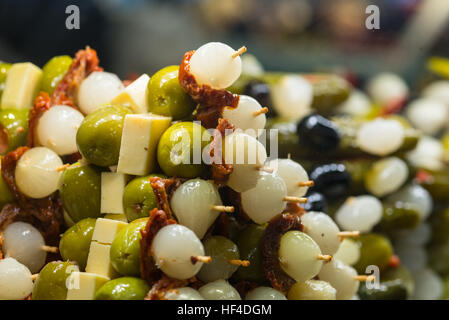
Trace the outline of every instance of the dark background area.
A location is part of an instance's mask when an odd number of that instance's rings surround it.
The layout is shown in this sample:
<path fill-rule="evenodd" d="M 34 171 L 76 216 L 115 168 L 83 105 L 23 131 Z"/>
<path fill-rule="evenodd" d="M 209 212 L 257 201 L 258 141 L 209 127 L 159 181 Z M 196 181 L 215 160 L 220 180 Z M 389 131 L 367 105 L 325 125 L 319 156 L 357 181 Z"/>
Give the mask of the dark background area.
<path fill-rule="evenodd" d="M 236 48 L 244 45 L 270 70 L 307 71 L 326 70 L 337 67 L 351 70 L 365 78 L 381 71 L 390 71 L 399 73 L 412 83 L 421 75 L 427 58 L 433 55 L 449 57 L 449 35 L 448 31 L 449 1 L 443 0 L 222 0 L 70 0 L 0 0 L 0 60 L 9 62 L 30 61 L 41 66 L 53 56 L 64 54 L 72 55 L 79 49 L 89 45 L 98 51 L 103 67 L 124 77 L 130 72 L 151 73 L 169 64 L 178 64 L 184 52 L 196 48 L 207 41 L 223 41 Z M 376 4 L 380 10 L 380 30 L 367 30 L 365 26 L 366 6 Z M 66 30 L 65 23 L 68 16 L 64 11 L 71 3 L 80 7 L 80 30 Z"/>

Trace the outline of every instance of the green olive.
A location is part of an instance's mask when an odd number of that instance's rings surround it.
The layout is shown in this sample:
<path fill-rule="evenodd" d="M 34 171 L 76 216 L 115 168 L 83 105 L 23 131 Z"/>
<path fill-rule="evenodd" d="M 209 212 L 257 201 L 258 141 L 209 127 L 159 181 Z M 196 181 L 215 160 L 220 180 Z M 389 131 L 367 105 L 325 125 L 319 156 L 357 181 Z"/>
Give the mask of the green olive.
<path fill-rule="evenodd" d="M 68 288 L 67 283 L 67 279 L 73 271 L 78 271 L 78 267 L 69 261 L 61 262 L 63 261 L 53 261 L 44 266 L 35 282 L 32 294 L 32 300 L 66 300 Z"/>
<path fill-rule="evenodd" d="M 127 184 L 124 190 L 123 199 L 123 205 L 128 221 L 132 221 L 139 218 L 148 217 L 149 213 L 152 209 L 157 207 L 157 200 L 150 183 L 149 178 L 155 175 L 151 175 L 144 177 L 139 177 L 134 179 Z"/>
<path fill-rule="evenodd" d="M 26 144 L 27 135 L 28 127 L 28 116 L 29 110 L 4 109 L 0 111 L 0 154 L 5 154 L 17 148 Z"/>
<path fill-rule="evenodd" d="M 302 149 L 298 147 L 299 142 L 299 138 L 297 134 L 297 124 L 290 120 L 277 117 L 278 118 L 273 118 L 267 119 L 267 123 L 266 126 L 267 130 L 271 129 L 278 130 L 277 139 L 278 151 L 280 158 L 286 158 L 289 154 L 292 159 L 298 159 L 303 157 L 304 153 Z M 270 150 L 270 141 L 271 135 L 267 135 L 267 150 Z"/>
<path fill-rule="evenodd" d="M 192 178 L 200 176 L 205 171 L 205 166 L 202 162 L 202 151 L 208 144 L 211 136 L 207 133 L 206 129 L 197 123 L 191 122 L 179 122 L 168 128 L 163 134 L 159 142 L 157 152 L 157 158 L 159 165 L 165 174 L 169 176 L 175 176 L 185 178 Z M 201 163 L 194 163 L 194 159 L 197 160 Z M 201 145 L 199 142 L 201 139 Z M 194 139 L 196 140 L 194 144 Z"/>
<path fill-rule="evenodd" d="M 429 178 L 421 182 L 421 184 L 431 195 L 434 201 L 440 201 L 445 202 L 449 197 L 449 171 L 445 169 L 440 170 L 422 170 L 429 175 Z"/>
<path fill-rule="evenodd" d="M 378 226 L 379 229 L 386 232 L 389 231 L 401 229 L 413 229 L 417 227 L 420 221 L 420 215 L 415 206 L 408 203 L 398 201 L 392 204 L 384 203 L 383 208 L 383 215 L 381 220 Z"/>
<path fill-rule="evenodd" d="M 432 243 L 444 243 L 449 242 L 449 208 L 448 208 L 443 211 L 435 214 L 431 217 L 432 231 Z"/>
<path fill-rule="evenodd" d="M 449 276 L 449 243 L 441 243 L 443 244 L 432 245 L 429 249 L 428 254 L 429 252 L 429 264 L 432 268 L 434 270 L 443 276 Z"/>
<path fill-rule="evenodd" d="M 206 282 L 210 282 L 221 279 L 228 279 L 239 267 L 230 263 L 229 260 L 236 260 L 240 257 L 238 248 L 236 244 L 230 240 L 222 236 L 211 236 L 203 242 L 205 253 L 205 255 L 210 256 L 212 260 L 210 264 L 204 264 L 197 275 L 200 280 Z"/>
<path fill-rule="evenodd" d="M 143 280 L 138 278 L 132 277 L 122 277 L 111 280 L 107 282 L 96 292 L 95 296 L 95 300 L 144 300 L 147 294 L 150 289 L 147 283 Z"/>
<path fill-rule="evenodd" d="M 140 276 L 140 240 L 142 237 L 140 231 L 144 229 L 147 222 L 147 218 L 136 220 L 124 228 L 117 234 L 112 243 L 110 251 L 110 257 L 112 265 L 116 271 L 125 276 Z"/>
<path fill-rule="evenodd" d="M 63 234 L 59 244 L 59 251 L 63 259 L 77 262 L 81 270 L 84 270 L 86 266 L 89 250 L 92 237 L 96 222 L 96 219 L 91 218 L 87 218 L 80 221 L 71 227 Z"/>
<path fill-rule="evenodd" d="M 179 120 L 187 117 L 192 113 L 196 106 L 195 102 L 191 98 L 181 87 L 178 78 L 179 66 L 172 65 L 164 68 L 155 73 L 148 82 L 147 97 L 149 111 L 153 113 L 171 117 L 174 120 Z"/>
<path fill-rule="evenodd" d="M 8 70 L 11 68 L 12 64 L 6 63 L 0 63 L 0 99 L 2 95 L 4 90 L 7 74 Z"/>
<path fill-rule="evenodd" d="M 1 166 L 2 158 L 0 155 L 0 210 L 5 205 L 14 201 L 15 199 L 14 195 L 12 194 L 3 177 L 1 174 Z"/>
<path fill-rule="evenodd" d="M 131 113 L 130 109 L 126 107 L 117 105 L 111 105 L 99 109 L 85 117 L 77 132 L 76 139 L 79 151 L 89 163 L 104 167 L 116 165 L 118 162 L 124 119 L 127 114 Z"/>
<path fill-rule="evenodd" d="M 247 267 L 241 267 L 233 274 L 233 279 L 237 280 L 247 280 L 262 283 L 266 281 L 266 279 L 262 267 L 262 262 L 263 258 L 262 253 L 262 238 L 265 232 L 266 226 L 252 224 L 243 230 L 237 238 L 236 241 L 240 254 L 240 259 L 250 261 L 250 265 Z"/>
<path fill-rule="evenodd" d="M 332 113 L 336 107 L 346 100 L 349 96 L 352 89 L 350 84 L 346 80 L 339 76 L 334 75 L 318 74 L 308 75 L 311 77 L 314 96 L 312 106 L 312 108 L 317 110 L 318 113 L 325 114 Z"/>
<path fill-rule="evenodd" d="M 410 298 L 414 295 L 415 282 L 414 278 L 412 274 L 406 267 L 402 266 L 398 266 L 396 267 L 391 267 L 384 271 L 381 276 L 381 281 L 390 281 L 397 280 L 399 279 L 405 287 L 406 287 L 407 291 L 408 298 Z"/>
<path fill-rule="evenodd" d="M 367 285 L 360 285 L 359 287 L 358 294 L 361 300 L 405 300 L 408 298 L 408 294 L 406 286 L 402 282 L 401 280 L 397 279 L 398 280 L 385 281 L 380 283 L 378 288 L 372 288 L 368 289 Z"/>
<path fill-rule="evenodd" d="M 45 91 L 51 95 L 56 87 L 65 75 L 67 72 L 73 60 L 70 56 L 64 55 L 62 56 L 56 56 L 49 60 L 44 66 L 42 70 L 43 72 L 41 87 L 42 90 Z"/>
<path fill-rule="evenodd" d="M 64 208 L 73 221 L 77 222 L 85 218 L 98 218 L 101 214 L 101 173 L 99 169 L 90 165 L 82 165 L 79 163 L 75 163 L 63 172 L 61 178 L 60 195 Z"/>
<path fill-rule="evenodd" d="M 443 280 L 443 284 L 444 288 L 442 299 L 445 300 L 449 300 L 449 277 L 445 277 Z"/>
<path fill-rule="evenodd" d="M 360 257 L 358 261 L 354 266 L 359 274 L 365 274 L 367 266 L 373 265 L 377 266 L 381 271 L 385 270 L 388 266 L 391 257 L 393 253 L 393 249 L 390 241 L 385 237 L 381 235 L 372 233 L 370 234 L 364 234 L 359 237 L 358 242 L 360 246 Z"/>

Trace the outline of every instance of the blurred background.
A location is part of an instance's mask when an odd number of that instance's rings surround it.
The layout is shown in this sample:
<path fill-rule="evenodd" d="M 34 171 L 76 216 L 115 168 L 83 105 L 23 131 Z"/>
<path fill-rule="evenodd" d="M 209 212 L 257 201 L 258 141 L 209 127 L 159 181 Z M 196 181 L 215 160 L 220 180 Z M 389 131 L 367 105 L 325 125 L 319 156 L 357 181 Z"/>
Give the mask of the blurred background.
<path fill-rule="evenodd" d="M 153 73 L 164 66 L 179 63 L 185 51 L 193 49 L 208 41 L 223 41 L 236 48 L 246 44 L 249 52 L 255 55 L 268 70 L 295 71 L 337 70 L 357 74 L 362 79 L 382 71 L 391 71 L 400 74 L 410 83 L 415 83 L 425 68 L 427 59 L 431 56 L 449 57 L 449 0 L 381 0 L 377 1 L 361 0 L 92 0 L 88 1 L 60 0 L 0 0 L 0 60 L 9 62 L 30 61 L 41 66 L 53 56 L 64 54 L 72 55 L 79 49 L 89 45 L 98 51 L 103 67 L 124 77 L 135 72 Z M 66 30 L 65 23 L 67 16 L 65 9 L 71 3 L 79 6 L 81 22 L 79 30 Z M 380 10 L 380 30 L 368 30 L 365 26 L 366 6 L 376 4 Z"/>

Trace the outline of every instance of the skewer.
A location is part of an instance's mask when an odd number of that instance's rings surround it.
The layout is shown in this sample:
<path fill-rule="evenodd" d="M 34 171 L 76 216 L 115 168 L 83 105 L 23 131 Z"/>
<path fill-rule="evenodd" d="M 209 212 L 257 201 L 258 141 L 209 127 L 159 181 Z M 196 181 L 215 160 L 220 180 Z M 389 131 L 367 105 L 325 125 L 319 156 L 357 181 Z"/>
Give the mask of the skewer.
<path fill-rule="evenodd" d="M 283 199 L 283 201 L 292 202 L 303 203 L 307 203 L 307 198 L 303 197 L 286 196 Z"/>
<path fill-rule="evenodd" d="M 198 262 L 202 262 L 207 264 L 211 262 L 212 260 L 210 256 L 191 256 L 191 260 L 192 264 L 196 264 Z"/>
<path fill-rule="evenodd" d="M 216 205 L 212 206 L 212 209 L 216 211 L 226 212 L 230 213 L 234 212 L 234 208 L 235 207 L 231 206 Z"/>
<path fill-rule="evenodd" d="M 230 260 L 229 261 L 230 264 L 246 267 L 248 267 L 250 265 L 250 261 L 248 260 L 232 259 Z"/>
<path fill-rule="evenodd" d="M 360 231 L 341 231 L 343 232 L 338 232 L 338 235 L 341 241 L 345 238 L 352 237 L 356 237 L 360 236 Z"/>
<path fill-rule="evenodd" d="M 57 173 L 58 172 L 64 171 L 71 165 L 67 163 L 68 164 L 65 164 L 61 166 L 56 169 Z"/>
<path fill-rule="evenodd" d="M 56 247 L 50 246 L 44 245 L 40 248 L 44 251 L 51 253 L 58 253 L 59 250 L 58 247 Z"/>
<path fill-rule="evenodd" d="M 262 114 L 266 114 L 268 112 L 268 108 L 266 107 L 264 107 L 254 112 L 253 113 L 253 114 L 255 117 L 260 115 Z"/>
<path fill-rule="evenodd" d="M 325 255 L 319 254 L 317 257 L 318 260 L 320 260 L 328 262 L 332 259 L 332 256 L 330 255 Z"/>
<path fill-rule="evenodd" d="M 312 187 L 314 186 L 314 182 L 313 180 L 309 180 L 307 181 L 303 181 L 298 183 L 298 186 L 301 187 Z"/>
<path fill-rule="evenodd" d="M 40 274 L 33 274 L 31 277 L 32 281 L 35 281 L 39 275 Z"/>
<path fill-rule="evenodd" d="M 274 171 L 274 169 L 272 168 L 260 166 L 256 167 L 257 170 L 263 171 L 269 173 L 273 173 Z"/>
<path fill-rule="evenodd" d="M 237 50 L 232 56 L 232 58 L 235 58 L 247 51 L 247 50 L 246 46 L 243 46 Z"/>
<path fill-rule="evenodd" d="M 354 280 L 363 282 L 370 281 L 374 281 L 376 279 L 374 275 L 358 275 L 354 277 Z"/>

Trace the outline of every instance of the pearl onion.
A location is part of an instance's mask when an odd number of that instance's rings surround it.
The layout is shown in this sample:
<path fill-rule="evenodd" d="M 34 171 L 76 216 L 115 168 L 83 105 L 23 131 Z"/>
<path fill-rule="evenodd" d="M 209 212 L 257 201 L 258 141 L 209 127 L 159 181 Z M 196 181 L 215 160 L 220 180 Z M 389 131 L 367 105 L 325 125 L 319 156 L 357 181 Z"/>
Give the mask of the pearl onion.
<path fill-rule="evenodd" d="M 234 165 L 232 173 L 230 174 L 226 183 L 232 189 L 237 192 L 244 192 L 254 188 L 258 182 L 261 172 L 258 168 L 253 165 Z"/>
<path fill-rule="evenodd" d="M 255 77 L 263 75 L 265 71 L 262 65 L 254 55 L 250 54 L 246 53 L 248 54 L 243 55 L 241 59 L 242 59 L 242 74 L 253 76 Z"/>
<path fill-rule="evenodd" d="M 262 134 L 265 127 L 266 122 L 266 118 L 265 114 L 260 114 L 255 117 L 254 113 L 262 109 L 262 107 L 258 102 L 258 101 L 251 97 L 243 95 L 240 95 L 239 102 L 237 108 L 228 107 L 224 107 L 222 114 L 222 117 L 228 120 L 237 128 L 242 129 L 245 133 L 254 137 L 258 137 Z"/>
<path fill-rule="evenodd" d="M 313 89 L 311 84 L 301 76 L 297 75 L 288 75 L 283 77 L 279 82 L 273 86 L 271 91 L 273 106 L 278 114 L 282 117 L 288 118 L 294 121 L 299 120 L 310 112 L 313 99 Z"/>
<path fill-rule="evenodd" d="M 233 171 L 229 176 L 227 182 L 228 186 L 237 192 L 243 192 L 255 187 L 260 175 L 259 167 L 262 167 L 267 157 L 266 148 L 256 139 L 246 134 L 236 131 L 230 135 L 226 136 L 223 143 L 224 147 L 225 163 L 233 164 Z"/>
<path fill-rule="evenodd" d="M 323 261 L 319 260 L 318 257 L 321 253 L 319 246 L 311 237 L 304 233 L 299 231 L 289 231 L 281 237 L 279 250 L 278 252 L 280 265 L 283 271 L 287 273 L 291 277 L 298 282 L 302 282 L 310 279 L 316 276 L 323 266 Z"/>
<path fill-rule="evenodd" d="M 369 94 L 376 103 L 385 104 L 402 99 L 404 99 L 408 96 L 409 90 L 407 85 L 402 78 L 397 75 L 390 73 L 382 73 L 377 75 L 372 79 L 368 82 L 367 90 Z"/>
<path fill-rule="evenodd" d="M 415 280 L 415 288 L 414 292 L 413 299 L 420 300 L 435 300 L 440 299 L 443 294 L 444 287 L 441 278 L 434 271 L 429 268 L 424 268 L 412 274 Z"/>
<path fill-rule="evenodd" d="M 62 173 L 56 170 L 63 165 L 61 158 L 53 151 L 47 148 L 41 147 L 37 147 L 26 151 L 18 161 L 15 171 L 15 177 L 16 183 L 21 192 L 31 198 L 42 198 L 48 196 L 57 190 L 59 186 L 59 180 Z"/>
<path fill-rule="evenodd" d="M 270 168 L 274 169 L 274 173 L 278 175 L 283 179 L 286 184 L 287 188 L 287 192 L 289 196 L 302 197 L 307 193 L 308 187 L 302 187 L 298 186 L 298 182 L 305 182 L 309 180 L 308 174 L 302 166 L 298 163 L 290 159 L 275 159 L 267 162 L 266 166 Z"/>
<path fill-rule="evenodd" d="M 448 106 L 438 100 L 426 98 L 422 98 L 414 101 L 407 107 L 406 112 L 408 119 L 411 121 L 412 125 L 426 134 L 434 135 L 438 133 L 442 128 L 446 126 L 449 119 L 449 111 Z"/>
<path fill-rule="evenodd" d="M 358 262 L 358 261 L 360 257 L 360 248 L 358 244 L 354 241 L 348 238 L 345 238 L 341 243 L 337 252 L 333 255 L 333 259 L 339 260 L 348 265 L 353 265 Z"/>
<path fill-rule="evenodd" d="M 442 160 L 444 153 L 444 149 L 442 143 L 438 140 L 432 137 L 428 136 L 422 136 L 419 140 L 416 148 L 407 154 L 407 159 L 412 165 L 416 167 L 421 168 L 432 170 L 437 170 L 443 168 Z"/>
<path fill-rule="evenodd" d="M 400 246 L 404 245 L 419 246 L 424 246 L 430 242 L 432 234 L 432 229 L 429 223 L 425 222 L 419 224 L 419 226 L 414 229 L 410 230 L 398 230 L 394 235 L 396 245 Z"/>
<path fill-rule="evenodd" d="M 202 297 L 207 300 L 241 300 L 240 295 L 234 287 L 230 285 L 227 281 L 221 279 L 209 283 L 203 286 L 198 290 Z"/>
<path fill-rule="evenodd" d="M 389 157 L 376 161 L 368 171 L 365 177 L 365 185 L 368 191 L 378 197 L 382 197 L 399 189 L 404 184 L 408 177 L 409 171 L 406 163 L 402 160 L 396 157 Z"/>
<path fill-rule="evenodd" d="M 330 262 L 324 264 L 318 276 L 320 280 L 323 280 L 329 282 L 331 286 L 336 289 L 336 300 L 348 300 L 352 298 L 356 293 L 359 286 L 359 282 L 355 278 L 357 274 L 356 270 L 340 261 L 333 258 Z"/>
<path fill-rule="evenodd" d="M 247 191 L 241 192 L 241 204 L 246 214 L 256 223 L 261 224 L 268 222 L 269 220 L 283 211 L 286 205 L 285 201 L 282 199 L 287 195 L 287 191 L 285 183 L 282 178 L 273 174 L 261 173 L 255 187 Z"/>
<path fill-rule="evenodd" d="M 201 239 L 220 213 L 212 208 L 215 205 L 222 205 L 221 199 L 217 189 L 211 182 L 200 179 L 192 179 L 185 182 L 174 192 L 170 201 L 170 205 L 180 224 L 184 225 L 193 231 Z"/>
<path fill-rule="evenodd" d="M 197 274 L 203 264 L 202 262 L 191 263 L 191 256 L 204 256 L 204 249 L 202 243 L 195 234 L 195 233 L 186 227 L 178 224 L 174 224 L 163 227 L 155 236 L 152 243 L 152 248 L 153 256 L 157 266 L 167 275 L 173 278 L 182 280 L 190 278 Z"/>
<path fill-rule="evenodd" d="M 336 300 L 336 294 L 337 292 L 328 282 L 319 280 L 306 280 L 308 281 L 295 283 L 290 289 L 288 293 L 288 299 L 291 300 Z"/>
<path fill-rule="evenodd" d="M 232 56 L 236 51 L 226 44 L 218 42 L 210 42 L 197 49 L 190 59 L 190 70 L 199 84 L 206 84 L 217 89 L 223 89 L 232 85 L 240 76 L 242 69 L 242 62 L 240 56 L 233 58 Z"/>
<path fill-rule="evenodd" d="M 428 259 L 427 252 L 423 246 L 415 245 L 411 245 L 408 243 L 401 243 L 394 246 L 395 252 L 399 257 L 401 264 L 413 272 L 417 271 L 423 268 L 427 265 Z"/>
<path fill-rule="evenodd" d="M 165 298 L 168 300 L 204 300 L 204 299 L 197 290 L 194 289 L 189 287 L 183 287 L 181 288 L 177 288 L 169 291 L 165 294 Z"/>
<path fill-rule="evenodd" d="M 439 101 L 447 105 L 449 105 L 449 81 L 445 80 L 439 80 L 441 81 L 436 81 L 432 83 L 425 88 L 422 93 L 422 96 L 426 98 L 431 98 Z"/>
<path fill-rule="evenodd" d="M 84 116 L 78 111 L 71 107 L 59 105 L 52 107 L 42 115 L 42 116 L 39 120 L 36 130 L 37 136 L 40 144 L 54 151 L 59 155 L 65 155 L 74 153 L 78 151 L 76 143 L 76 134 L 79 127 L 84 118 Z"/>
<path fill-rule="evenodd" d="M 357 132 L 356 142 L 360 149 L 368 153 L 380 156 L 384 156 L 398 150 L 401 146 L 404 140 L 404 128 L 398 121 L 378 118 L 363 124 Z"/>
<path fill-rule="evenodd" d="M 344 204 L 340 207 L 336 213 L 335 218 L 336 221 L 341 228 L 348 231 L 355 230 L 362 232 L 368 232 L 381 220 L 383 211 L 382 203 L 376 198 L 372 196 L 364 195 L 363 196 L 353 197 L 347 199 Z"/>
<path fill-rule="evenodd" d="M 309 212 L 301 216 L 301 222 L 304 227 L 304 232 L 310 236 L 319 246 L 323 254 L 329 255 L 333 255 L 338 249 L 340 245 L 340 240 L 338 235 L 339 229 L 332 219 L 326 214 L 321 212 Z"/>
<path fill-rule="evenodd" d="M 353 90 L 348 99 L 341 104 L 338 108 L 339 112 L 348 114 L 354 116 L 364 116 L 369 112 L 371 107 L 371 103 L 369 99 L 362 91 L 356 89 Z"/>
<path fill-rule="evenodd" d="M 254 165 L 255 167 L 263 165 L 267 158 L 267 153 L 264 145 L 255 138 L 238 130 L 231 134 L 226 136 L 223 143 L 224 155 L 225 163 L 229 164 L 240 165 Z"/>
<path fill-rule="evenodd" d="M 14 258 L 15 259 L 29 268 L 32 273 L 37 273 L 45 263 L 46 259 L 46 252 L 41 248 L 46 244 L 40 232 L 35 227 L 28 223 L 20 222 L 14 222 L 5 228 L 3 235 L 3 248 L 5 256 Z"/>
<path fill-rule="evenodd" d="M 254 289 L 247 293 L 245 300 L 287 300 L 287 299 L 284 294 L 277 290 L 270 287 L 266 287 L 262 286 Z"/>
<path fill-rule="evenodd" d="M 86 115 L 91 113 L 100 107 L 109 102 L 119 94 L 124 88 L 123 84 L 115 74 L 107 72 L 92 72 L 89 76 L 82 81 L 78 93 L 78 104 L 81 111 Z"/>
<path fill-rule="evenodd" d="M 421 221 L 426 220 L 432 211 L 433 207 L 433 200 L 431 196 L 428 191 L 421 186 L 417 184 L 408 184 L 396 193 L 388 197 L 385 201 L 392 203 L 399 201 L 410 204 L 415 207 L 420 215 Z"/>
<path fill-rule="evenodd" d="M 28 268 L 14 259 L 12 258 L 7 258 L 0 260 L 0 300 L 23 300 L 32 293 L 33 287 L 32 275 Z"/>

